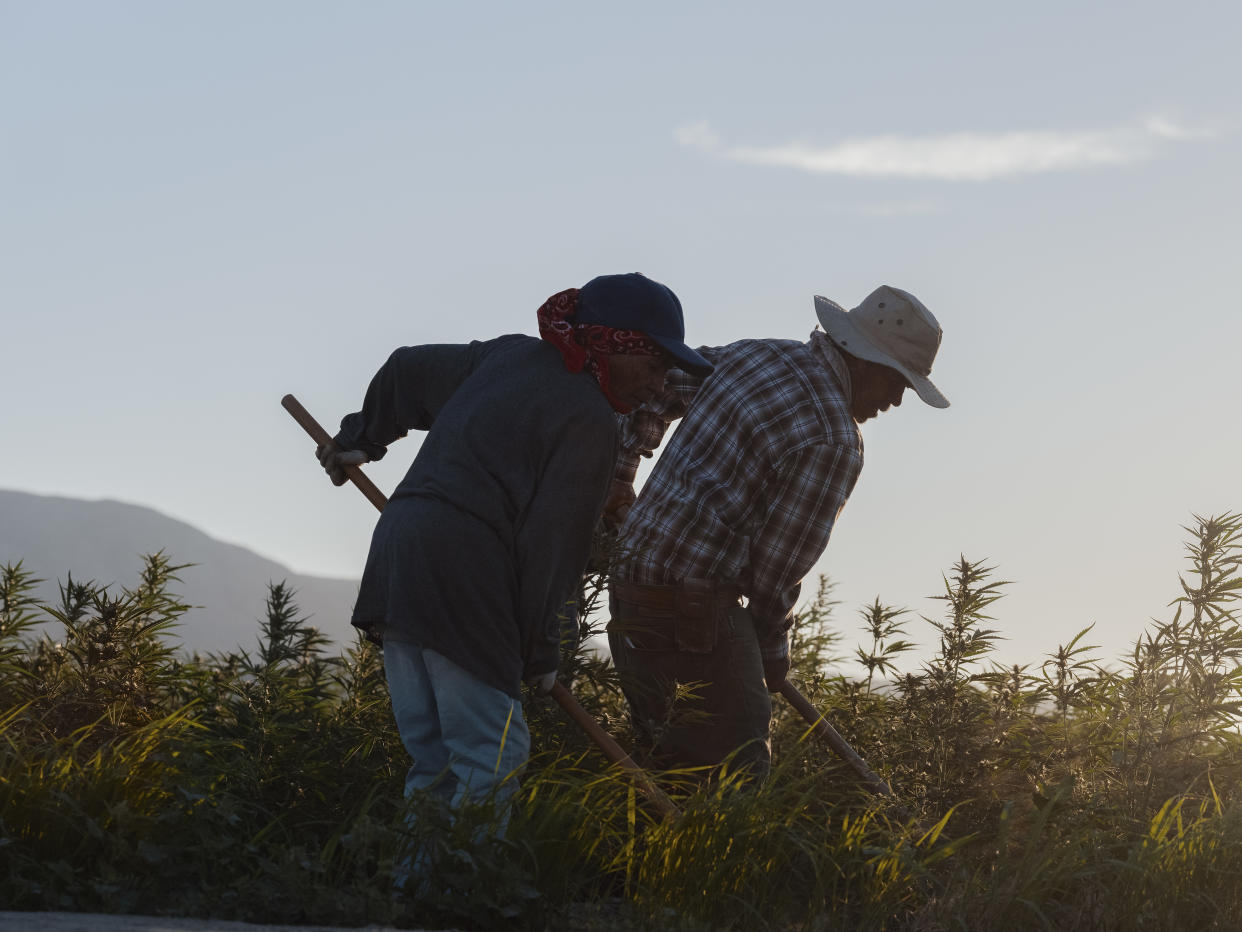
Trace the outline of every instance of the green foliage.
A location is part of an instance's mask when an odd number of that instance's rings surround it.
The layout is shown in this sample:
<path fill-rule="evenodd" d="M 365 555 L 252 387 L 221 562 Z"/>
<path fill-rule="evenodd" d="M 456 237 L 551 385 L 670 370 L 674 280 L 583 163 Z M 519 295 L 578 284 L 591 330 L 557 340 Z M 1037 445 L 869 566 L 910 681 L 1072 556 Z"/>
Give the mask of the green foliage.
<path fill-rule="evenodd" d="M 1086 628 L 1038 661 L 1005 667 L 992 661 L 1002 625 L 993 620 L 1006 585 L 987 562 L 959 558 L 942 582 L 943 616 L 923 619 L 935 648 L 919 666 L 904 664 L 915 645 L 908 611 L 876 600 L 861 610 L 861 644 L 847 650 L 827 579 L 794 621 L 794 677 L 805 694 L 898 793 L 895 800 L 875 800 L 787 704 L 777 702 L 773 729 L 774 775 L 758 790 L 730 776 L 708 784 L 685 772 L 655 775 L 682 812 L 665 820 L 547 699 L 527 698 L 535 750 L 504 833 L 491 806 L 472 807 L 454 821 L 430 798 L 401 799 L 406 757 L 393 728 L 380 653 L 363 639 L 334 657 L 282 582 L 271 585 L 254 648 L 205 657 L 176 654 L 165 638 L 187 606 L 173 593 L 178 568 L 160 553 L 145 559 L 139 586 L 118 591 L 68 578 L 54 606 L 33 599 L 34 578 L 19 565 L 0 568 L 0 897 L 8 908 L 176 914 L 266 922 L 486 929 L 1133 929 L 1228 928 L 1242 926 L 1242 811 L 1238 793 L 1242 770 L 1242 631 L 1235 613 L 1242 588 L 1242 515 L 1197 518 L 1188 530 L 1188 570 L 1168 620 L 1152 624 L 1118 666 L 1103 664 Z M 626 747 L 633 737 L 611 666 L 581 645 L 597 637 L 604 578 L 616 544 L 605 539 L 573 613 L 566 611 L 563 674 L 585 707 Z M 415 851 L 431 866 L 427 885 L 401 889 L 399 864 Z M 32 634 L 47 621 L 58 622 L 56 636 Z"/>

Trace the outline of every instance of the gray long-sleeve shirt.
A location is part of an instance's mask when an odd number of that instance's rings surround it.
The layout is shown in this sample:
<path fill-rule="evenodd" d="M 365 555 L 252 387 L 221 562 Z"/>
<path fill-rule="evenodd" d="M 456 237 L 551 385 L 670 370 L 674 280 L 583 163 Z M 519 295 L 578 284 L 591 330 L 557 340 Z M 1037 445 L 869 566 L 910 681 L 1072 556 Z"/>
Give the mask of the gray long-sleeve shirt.
<path fill-rule="evenodd" d="M 556 348 L 531 336 L 511 335 L 464 345 L 425 345 L 398 349 L 373 378 L 360 412 L 345 416 L 336 440 L 344 449 L 362 449 L 377 460 L 389 445 L 412 429 L 429 431 L 424 444 L 376 525 L 352 624 L 392 640 L 412 642 L 439 652 L 487 684 L 518 696 L 522 677 L 556 669 L 558 654 L 558 613 L 575 593 L 586 563 L 592 530 L 602 508 L 615 463 L 617 435 L 615 415 L 592 375 L 567 372 Z"/>

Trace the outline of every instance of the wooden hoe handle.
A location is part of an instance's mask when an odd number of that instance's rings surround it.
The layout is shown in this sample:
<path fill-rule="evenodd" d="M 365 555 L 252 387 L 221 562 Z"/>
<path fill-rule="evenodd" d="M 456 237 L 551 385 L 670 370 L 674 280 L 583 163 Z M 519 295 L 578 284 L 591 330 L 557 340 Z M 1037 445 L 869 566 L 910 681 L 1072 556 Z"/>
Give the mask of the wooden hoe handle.
<path fill-rule="evenodd" d="M 292 394 L 286 394 L 281 401 L 282 405 L 304 429 L 316 443 L 320 445 L 333 443 L 333 439 L 327 432 L 300 403 Z M 357 466 L 347 464 L 344 468 L 346 475 L 370 502 L 380 511 L 387 505 L 387 498 Z"/>
<path fill-rule="evenodd" d="M 566 687 L 557 680 L 550 694 L 575 723 L 579 725 L 613 763 L 632 774 L 641 789 L 664 816 L 679 814 L 679 810 L 650 778 L 577 701 Z M 291 393 L 282 397 L 281 404 L 318 444 L 330 443 L 333 439 Z M 383 511 L 388 499 L 357 466 L 345 466 L 346 475 L 378 510 Z"/>
<path fill-rule="evenodd" d="M 894 795 L 888 783 L 873 772 L 864 761 L 826 719 L 792 683 L 786 680 L 779 689 L 781 693 L 812 727 L 816 734 L 824 740 L 836 754 L 846 762 L 876 795 L 890 797 Z"/>
<path fill-rule="evenodd" d="M 550 693 L 570 718 L 574 720 L 611 761 L 632 775 L 639 787 L 664 817 L 675 816 L 681 813 L 667 796 L 619 745 L 577 701 L 570 692 L 561 682 L 557 680 Z"/>

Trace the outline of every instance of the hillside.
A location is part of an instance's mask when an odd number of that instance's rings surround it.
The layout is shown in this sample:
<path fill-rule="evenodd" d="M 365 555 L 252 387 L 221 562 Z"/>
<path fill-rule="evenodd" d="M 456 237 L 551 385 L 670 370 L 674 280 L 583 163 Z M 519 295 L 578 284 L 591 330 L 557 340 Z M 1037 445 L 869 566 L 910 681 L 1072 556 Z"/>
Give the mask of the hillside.
<path fill-rule="evenodd" d="M 0 565 L 20 561 L 44 581 L 38 592 L 45 601 L 57 600 L 57 585 L 71 572 L 74 578 L 121 586 L 135 586 L 142 555 L 162 550 L 177 564 L 193 563 L 179 574 L 183 584 L 176 590 L 193 606 L 176 632 L 187 650 L 212 651 L 254 646 L 269 581 L 285 581 L 297 591 L 296 602 L 314 625 L 337 642 L 348 643 L 354 636 L 347 620 L 358 588 L 355 580 L 300 575 L 243 547 L 216 540 L 190 525 L 141 506 L 107 500 L 93 501 L 0 490 Z"/>

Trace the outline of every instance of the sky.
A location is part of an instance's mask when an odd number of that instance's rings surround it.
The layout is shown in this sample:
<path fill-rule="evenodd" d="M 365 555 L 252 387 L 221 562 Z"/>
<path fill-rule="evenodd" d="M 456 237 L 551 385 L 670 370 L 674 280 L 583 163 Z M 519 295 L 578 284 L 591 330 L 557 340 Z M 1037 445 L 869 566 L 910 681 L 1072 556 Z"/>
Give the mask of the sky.
<path fill-rule="evenodd" d="M 992 563 L 1008 594 L 993 606 L 1002 662 L 1034 665 L 1089 624 L 1103 660 L 1119 658 L 1152 619 L 1169 618 L 1192 517 L 1242 509 L 1237 428 L 1242 65 L 1236 53 L 1242 10 L 1237 2 L 1123 3 L 561 3 L 0 1 L 0 390 L 4 398 L 0 488 L 144 504 L 304 572 L 356 578 L 364 561 L 375 511 L 356 491 L 329 485 L 305 436 L 278 404 L 291 391 L 329 428 L 359 406 L 369 378 L 396 346 L 536 332 L 534 311 L 548 295 L 606 273 L 642 271 L 678 292 L 692 346 L 756 337 L 806 339 L 814 325 L 813 294 L 853 307 L 880 283 L 916 293 L 945 328 L 932 378 L 953 403 L 941 412 L 913 399 L 864 426 L 867 465 L 816 570 L 834 578 L 845 648 L 858 640 L 858 609 L 875 599 L 909 609 L 909 636 L 930 647 L 945 575 L 960 556 Z M 367 471 L 383 490 L 392 490 L 419 448 L 413 434 Z"/>

